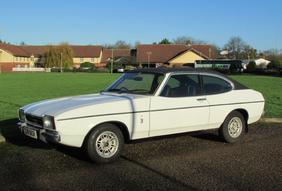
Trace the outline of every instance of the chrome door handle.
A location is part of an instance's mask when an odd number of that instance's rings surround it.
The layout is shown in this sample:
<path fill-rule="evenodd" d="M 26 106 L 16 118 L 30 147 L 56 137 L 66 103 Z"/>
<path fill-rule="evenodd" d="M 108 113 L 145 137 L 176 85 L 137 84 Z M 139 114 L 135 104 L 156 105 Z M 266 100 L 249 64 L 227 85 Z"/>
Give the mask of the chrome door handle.
<path fill-rule="evenodd" d="M 204 98 L 198 98 L 197 101 L 206 101 L 208 99 Z"/>

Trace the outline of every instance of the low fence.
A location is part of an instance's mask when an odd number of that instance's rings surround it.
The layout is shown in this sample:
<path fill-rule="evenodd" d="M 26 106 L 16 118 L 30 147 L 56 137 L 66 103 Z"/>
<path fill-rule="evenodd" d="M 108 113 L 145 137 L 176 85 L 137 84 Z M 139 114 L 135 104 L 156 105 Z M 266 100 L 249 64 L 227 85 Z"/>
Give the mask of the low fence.
<path fill-rule="evenodd" d="M 29 67 L 25 68 L 15 67 L 17 68 L 12 68 L 12 71 L 15 72 L 50 72 L 50 68 L 27 68 Z"/>

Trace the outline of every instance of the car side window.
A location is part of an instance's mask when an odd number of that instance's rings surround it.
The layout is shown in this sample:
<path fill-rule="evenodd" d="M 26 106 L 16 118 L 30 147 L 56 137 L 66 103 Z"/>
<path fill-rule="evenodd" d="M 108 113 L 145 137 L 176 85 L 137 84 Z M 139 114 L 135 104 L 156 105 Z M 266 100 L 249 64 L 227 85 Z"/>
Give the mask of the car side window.
<path fill-rule="evenodd" d="M 196 96 L 200 94 L 200 87 L 199 78 L 197 74 L 182 74 L 180 75 L 172 75 L 170 78 L 167 82 L 160 95 L 160 96 L 167 97 L 183 97 Z"/>
<path fill-rule="evenodd" d="M 214 76 L 202 75 L 203 85 L 203 93 L 207 95 L 214 94 L 222 93 L 230 91 L 232 88 L 231 84 L 223 79 L 219 78 Z"/>

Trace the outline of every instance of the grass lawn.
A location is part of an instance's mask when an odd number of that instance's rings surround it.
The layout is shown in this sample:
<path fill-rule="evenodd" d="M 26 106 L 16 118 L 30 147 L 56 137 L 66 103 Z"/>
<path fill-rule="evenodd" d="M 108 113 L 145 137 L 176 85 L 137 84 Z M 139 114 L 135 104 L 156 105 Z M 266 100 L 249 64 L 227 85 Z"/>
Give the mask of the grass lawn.
<path fill-rule="evenodd" d="M 37 73 L 15 74 L 12 73 L 8 74 L 0 74 L 0 120 L 11 118 L 15 118 L 17 115 L 17 109 L 21 106 L 37 101 L 46 99 L 59 97 L 66 96 L 83 94 L 94 93 L 98 92 L 103 89 L 114 81 L 119 75 L 114 73 L 114 75 L 97 73 L 93 74 L 85 73 Z"/>
<path fill-rule="evenodd" d="M 66 73 L 62 74 L 56 73 L 33 73 L 29 74 L 0 74 L 0 121 L 17 117 L 17 109 L 21 106 L 40 100 L 57 97 L 93 93 L 103 89 L 119 76 L 119 74 L 109 75 L 111 74 L 89 73 Z M 274 77 L 255 76 L 245 75 L 231 76 L 231 77 L 246 85 L 263 93 L 266 100 L 266 115 L 269 117 L 282 117 L 282 78 Z"/>

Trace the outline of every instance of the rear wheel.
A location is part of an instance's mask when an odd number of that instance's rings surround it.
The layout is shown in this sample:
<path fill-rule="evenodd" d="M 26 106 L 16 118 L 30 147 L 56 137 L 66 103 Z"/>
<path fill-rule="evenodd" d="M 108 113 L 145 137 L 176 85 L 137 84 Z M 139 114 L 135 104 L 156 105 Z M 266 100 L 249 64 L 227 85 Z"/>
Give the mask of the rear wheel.
<path fill-rule="evenodd" d="M 88 138 L 86 146 L 87 148 L 86 150 L 89 157 L 92 161 L 99 163 L 104 163 L 111 162 L 118 158 L 123 147 L 124 141 L 123 135 L 119 128 L 116 126 L 112 124 L 104 124 L 95 128 L 90 134 Z"/>
<path fill-rule="evenodd" d="M 239 140 L 241 140 L 240 139 L 244 133 L 246 128 L 246 124 L 245 120 L 243 116 L 240 112 L 236 111 L 234 111 L 228 115 L 219 130 L 219 132 L 220 136 L 224 139 L 223 140 L 229 143 L 233 143 Z"/>

